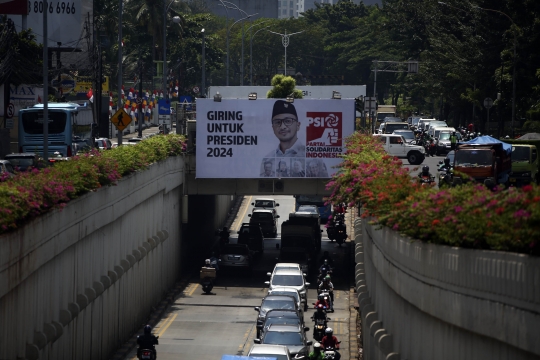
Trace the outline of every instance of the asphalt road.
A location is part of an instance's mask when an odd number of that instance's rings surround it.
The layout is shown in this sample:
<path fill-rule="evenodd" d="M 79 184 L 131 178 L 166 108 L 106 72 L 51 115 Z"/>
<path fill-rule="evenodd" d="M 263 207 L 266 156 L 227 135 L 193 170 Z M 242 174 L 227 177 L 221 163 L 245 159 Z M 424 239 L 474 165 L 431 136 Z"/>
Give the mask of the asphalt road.
<path fill-rule="evenodd" d="M 279 241 L 281 222 L 288 219 L 288 214 L 294 211 L 294 198 L 290 196 L 273 196 L 280 205 L 277 209 L 279 216 L 278 239 L 265 239 L 265 252 L 261 259 L 257 261 L 252 274 L 242 271 L 220 271 L 212 295 L 205 295 L 198 283 L 198 278 L 193 278 L 182 294 L 176 298 L 173 305 L 154 329 L 154 333 L 160 337 L 157 351 L 159 360 L 186 358 L 217 360 L 224 354 L 237 355 L 247 355 L 256 334 L 256 321 L 257 313 L 253 308 L 260 305 L 262 298 L 267 294 L 267 286 L 263 283 L 269 279 L 266 273 L 271 272 L 279 254 L 276 245 Z M 323 237 L 322 251 L 328 250 L 337 265 L 333 278 L 335 289 L 335 313 L 328 315 L 332 319 L 328 325 L 334 329 L 334 333 L 341 342 L 342 359 L 349 360 L 349 281 L 353 272 L 352 267 L 346 268 L 350 254 L 347 246 L 339 247 L 328 239 L 324 230 Z M 242 222 L 248 222 L 252 207 L 251 202 L 255 197 L 246 196 L 231 229 L 231 244 L 236 241 L 236 233 Z M 307 277 L 311 284 L 308 293 L 308 304 L 315 303 L 317 294 L 314 268 Z M 305 315 L 305 321 L 310 330 L 307 334 L 309 340 L 312 340 L 312 322 L 310 318 L 315 310 L 309 309 Z M 136 353 L 134 349 L 126 359 L 136 359 Z"/>
<path fill-rule="evenodd" d="M 412 177 L 416 177 L 421 170 L 421 168 L 425 165 L 429 166 L 431 174 L 435 176 L 435 179 L 438 185 L 438 171 L 437 171 L 440 161 L 443 161 L 446 155 L 440 155 L 442 156 L 437 156 L 431 157 L 433 156 L 426 157 L 422 164 L 418 165 L 410 165 L 406 159 L 401 159 L 403 163 L 403 167 L 409 168 L 409 172 Z"/>

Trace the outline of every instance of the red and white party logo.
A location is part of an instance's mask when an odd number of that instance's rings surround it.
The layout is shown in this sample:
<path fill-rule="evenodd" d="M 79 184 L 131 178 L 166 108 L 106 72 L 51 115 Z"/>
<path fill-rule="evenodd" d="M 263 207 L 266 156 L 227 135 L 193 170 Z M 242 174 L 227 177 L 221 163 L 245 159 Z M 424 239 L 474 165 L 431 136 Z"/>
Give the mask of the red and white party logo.
<path fill-rule="evenodd" d="M 307 117 L 306 140 L 307 146 L 342 146 L 342 112 L 307 112 Z"/>

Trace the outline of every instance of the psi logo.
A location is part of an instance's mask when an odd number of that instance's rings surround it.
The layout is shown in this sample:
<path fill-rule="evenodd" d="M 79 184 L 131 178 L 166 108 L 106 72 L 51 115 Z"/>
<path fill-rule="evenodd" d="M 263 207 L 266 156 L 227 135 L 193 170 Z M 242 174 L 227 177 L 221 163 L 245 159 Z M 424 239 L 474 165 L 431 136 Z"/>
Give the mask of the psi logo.
<path fill-rule="evenodd" d="M 307 112 L 307 119 L 306 140 L 308 146 L 342 146 L 342 112 Z"/>

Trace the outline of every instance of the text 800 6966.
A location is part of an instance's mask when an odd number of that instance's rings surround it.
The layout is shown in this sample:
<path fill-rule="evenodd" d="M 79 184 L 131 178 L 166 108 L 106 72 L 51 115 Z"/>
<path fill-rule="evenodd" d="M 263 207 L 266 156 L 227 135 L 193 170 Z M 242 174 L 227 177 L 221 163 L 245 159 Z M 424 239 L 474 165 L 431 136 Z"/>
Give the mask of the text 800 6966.
<path fill-rule="evenodd" d="M 49 1 L 48 6 L 49 13 L 54 14 L 52 13 L 61 14 L 75 14 L 76 12 L 75 2 L 71 2 Z M 43 13 L 43 5 L 44 7 L 43 1 L 28 1 L 29 13 Z"/>

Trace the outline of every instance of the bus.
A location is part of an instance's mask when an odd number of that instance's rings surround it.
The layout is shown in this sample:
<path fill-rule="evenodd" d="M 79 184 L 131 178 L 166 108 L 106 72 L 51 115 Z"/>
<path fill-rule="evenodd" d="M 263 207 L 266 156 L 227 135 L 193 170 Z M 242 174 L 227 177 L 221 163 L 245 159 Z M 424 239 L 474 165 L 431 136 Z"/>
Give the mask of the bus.
<path fill-rule="evenodd" d="M 295 211 L 297 211 L 300 205 L 315 205 L 318 207 L 322 222 L 326 222 L 332 213 L 331 204 L 324 205 L 328 198 L 322 196 L 316 195 L 295 195 Z"/>
<path fill-rule="evenodd" d="M 63 157 L 70 157 L 75 155 L 73 144 L 76 139 L 90 139 L 92 132 L 93 117 L 91 109 L 86 103 L 82 104 L 72 103 L 50 103 L 48 106 L 48 149 L 49 157 L 52 157 L 56 152 L 60 153 Z M 38 104 L 31 107 L 19 110 L 19 130 L 18 134 L 19 150 L 21 153 L 30 152 L 43 156 L 43 104 Z"/>

